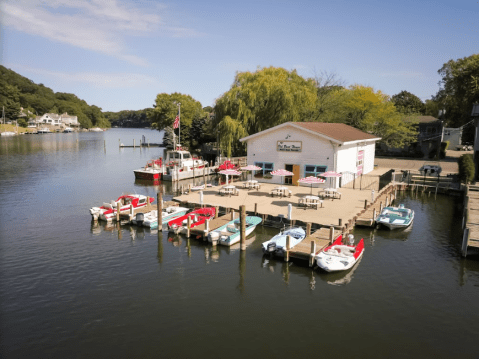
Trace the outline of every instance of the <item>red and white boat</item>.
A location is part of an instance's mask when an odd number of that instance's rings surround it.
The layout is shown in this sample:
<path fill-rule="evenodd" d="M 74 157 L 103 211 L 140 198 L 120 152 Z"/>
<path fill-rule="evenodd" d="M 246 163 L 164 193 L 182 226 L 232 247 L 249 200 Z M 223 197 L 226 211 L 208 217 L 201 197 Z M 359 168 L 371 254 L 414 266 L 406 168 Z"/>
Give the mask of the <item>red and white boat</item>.
<path fill-rule="evenodd" d="M 191 228 L 198 226 L 205 223 L 205 221 L 214 218 L 216 214 L 216 211 L 214 207 L 207 207 L 203 208 L 199 208 L 183 216 L 174 219 L 168 222 L 169 231 L 177 234 L 180 233 L 186 233 L 187 227 L 187 221 L 189 216 L 191 219 Z"/>
<path fill-rule="evenodd" d="M 165 169 L 162 163 L 162 159 L 160 158 L 157 160 L 152 160 L 147 163 L 144 168 L 141 168 L 137 170 L 134 170 L 135 177 L 136 179 L 155 180 L 160 180 L 165 172 Z"/>
<path fill-rule="evenodd" d="M 127 213 L 130 209 L 130 205 L 132 205 L 134 209 L 143 207 L 148 204 L 148 197 L 143 195 L 132 194 L 130 195 L 123 195 L 119 197 L 116 201 L 106 202 L 100 207 L 92 207 L 90 210 L 93 220 L 98 220 L 111 221 L 116 219 L 117 208 L 117 204 L 120 203 L 120 213 Z M 154 198 L 149 198 L 150 203 L 154 202 Z"/>
<path fill-rule="evenodd" d="M 352 268 L 362 256 L 364 252 L 364 239 L 361 239 L 358 244 L 354 246 L 354 238 L 351 234 L 349 237 L 350 245 L 342 244 L 342 236 L 340 235 L 331 245 L 327 247 L 315 257 L 316 262 L 319 267 L 324 270 L 330 272 L 346 270 Z"/>

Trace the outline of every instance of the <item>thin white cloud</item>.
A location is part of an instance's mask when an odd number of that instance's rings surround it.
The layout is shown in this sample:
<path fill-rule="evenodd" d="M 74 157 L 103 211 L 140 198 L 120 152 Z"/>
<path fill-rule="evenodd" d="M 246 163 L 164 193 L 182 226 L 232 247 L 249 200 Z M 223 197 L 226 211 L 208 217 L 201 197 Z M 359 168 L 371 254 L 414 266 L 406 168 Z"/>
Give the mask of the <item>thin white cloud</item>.
<path fill-rule="evenodd" d="M 129 73 L 120 73 L 112 74 L 89 72 L 82 72 L 72 73 L 51 71 L 47 70 L 16 65 L 15 68 L 27 72 L 43 76 L 47 76 L 52 79 L 61 81 L 65 83 L 83 83 L 96 88 L 112 88 L 116 89 L 123 88 L 141 88 L 150 85 L 157 85 L 157 80 L 153 77 L 141 74 Z"/>
<path fill-rule="evenodd" d="M 4 0 L 0 6 L 4 26 L 10 27 L 18 31 L 64 43 L 77 47 L 113 56 L 137 65 L 147 66 L 147 61 L 139 56 L 130 54 L 124 40 L 128 36 L 140 36 L 149 35 L 160 30 L 167 36 L 178 37 L 192 37 L 202 35 L 191 29 L 179 27 L 171 27 L 163 26 L 164 22 L 158 14 L 165 9 L 161 5 L 148 3 L 143 8 L 137 2 L 133 2 L 136 6 L 115 0 Z"/>

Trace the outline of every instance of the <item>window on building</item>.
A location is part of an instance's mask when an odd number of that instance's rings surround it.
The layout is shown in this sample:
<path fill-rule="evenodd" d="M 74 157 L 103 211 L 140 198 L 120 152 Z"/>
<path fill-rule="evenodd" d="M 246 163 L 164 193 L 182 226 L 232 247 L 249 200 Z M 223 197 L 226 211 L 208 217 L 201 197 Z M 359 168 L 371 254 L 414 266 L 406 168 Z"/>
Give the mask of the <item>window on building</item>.
<path fill-rule="evenodd" d="M 312 176 L 316 177 L 318 175 L 327 171 L 327 166 L 313 165 L 305 165 L 305 177 Z"/>
<path fill-rule="evenodd" d="M 255 173 L 255 177 L 258 178 L 262 178 L 266 176 L 271 176 L 270 173 L 274 169 L 274 165 L 273 163 L 265 162 L 255 162 L 255 165 L 262 168 L 260 169 L 262 170 L 257 170 Z"/>

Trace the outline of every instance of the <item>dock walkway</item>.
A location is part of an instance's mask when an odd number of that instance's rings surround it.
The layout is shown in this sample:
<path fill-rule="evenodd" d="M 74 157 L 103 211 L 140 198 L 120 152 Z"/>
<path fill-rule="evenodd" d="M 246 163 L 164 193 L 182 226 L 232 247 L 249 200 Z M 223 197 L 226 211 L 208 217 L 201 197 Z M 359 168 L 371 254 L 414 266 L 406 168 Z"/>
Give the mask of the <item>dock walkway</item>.
<path fill-rule="evenodd" d="M 468 185 L 466 189 L 465 197 L 464 202 L 464 210 L 463 229 L 464 227 L 462 250 L 462 255 L 466 257 L 469 248 L 479 249 L 479 186 L 473 185 Z"/>

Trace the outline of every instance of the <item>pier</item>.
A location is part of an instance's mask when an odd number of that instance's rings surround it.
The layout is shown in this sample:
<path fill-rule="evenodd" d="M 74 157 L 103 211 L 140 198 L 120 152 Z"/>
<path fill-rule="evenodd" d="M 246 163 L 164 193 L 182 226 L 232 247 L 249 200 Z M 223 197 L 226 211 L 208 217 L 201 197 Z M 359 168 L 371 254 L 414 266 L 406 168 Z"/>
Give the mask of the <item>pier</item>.
<path fill-rule="evenodd" d="M 464 200 L 463 226 L 464 232 L 463 231 L 462 253 L 463 257 L 466 257 L 470 248 L 477 250 L 479 249 L 479 186 L 475 185 L 467 185 Z"/>

